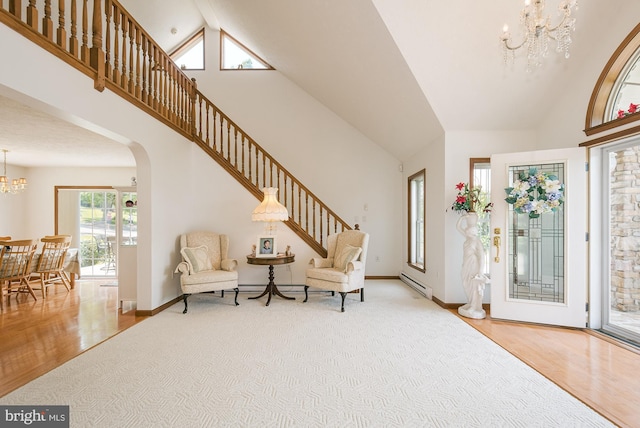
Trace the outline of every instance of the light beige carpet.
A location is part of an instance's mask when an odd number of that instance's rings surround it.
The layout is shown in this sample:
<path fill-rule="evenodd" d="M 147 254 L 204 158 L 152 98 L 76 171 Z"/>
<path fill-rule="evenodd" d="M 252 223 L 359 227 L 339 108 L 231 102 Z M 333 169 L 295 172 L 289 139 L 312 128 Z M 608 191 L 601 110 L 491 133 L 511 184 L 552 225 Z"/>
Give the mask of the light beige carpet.
<path fill-rule="evenodd" d="M 317 293 L 311 295 L 308 303 L 302 303 L 302 293 L 294 293 L 283 287 L 281 291 L 297 297 L 295 302 L 274 297 L 269 307 L 264 306 L 266 299 L 246 300 L 252 294 L 240 293 L 238 308 L 233 305 L 233 293 L 227 293 L 224 299 L 211 295 L 191 296 L 188 315 L 183 315 L 181 303 L 131 328 L 1 399 L 0 404 L 70 405 L 71 427 L 612 427 L 609 422 L 463 322 L 398 281 L 367 281 L 364 304 L 355 294 L 348 297 L 344 314 L 339 312 L 340 298 Z"/>

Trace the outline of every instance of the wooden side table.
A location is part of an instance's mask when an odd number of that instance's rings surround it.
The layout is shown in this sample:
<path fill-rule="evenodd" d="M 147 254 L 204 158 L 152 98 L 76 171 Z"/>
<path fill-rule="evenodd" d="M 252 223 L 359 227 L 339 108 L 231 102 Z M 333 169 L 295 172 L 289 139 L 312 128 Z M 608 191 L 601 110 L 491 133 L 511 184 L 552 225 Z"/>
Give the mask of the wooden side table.
<path fill-rule="evenodd" d="M 247 258 L 247 263 L 255 265 L 269 265 L 269 281 L 263 293 L 258 296 L 253 297 L 249 297 L 249 299 L 257 299 L 262 297 L 268 295 L 266 306 L 269 306 L 273 294 L 288 300 L 295 300 L 295 298 L 284 296 L 278 289 L 274 281 L 274 265 L 285 265 L 294 262 L 294 255 L 289 256 L 271 257 L 267 258 L 261 257 L 256 257 L 248 255 Z"/>

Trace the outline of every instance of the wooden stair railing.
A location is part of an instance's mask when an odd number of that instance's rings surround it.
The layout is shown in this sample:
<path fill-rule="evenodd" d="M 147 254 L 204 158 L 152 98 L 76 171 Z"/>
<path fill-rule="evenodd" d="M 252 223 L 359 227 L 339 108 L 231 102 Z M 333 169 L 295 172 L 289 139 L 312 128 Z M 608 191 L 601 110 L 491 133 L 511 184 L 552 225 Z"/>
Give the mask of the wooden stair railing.
<path fill-rule="evenodd" d="M 3 5 L 7 2 L 0 0 L 0 21 L 93 79 L 95 88 L 100 91 L 108 88 L 197 144 L 260 201 L 263 196 L 262 187 L 278 187 L 280 202 L 287 207 L 290 217 L 285 223 L 320 255 L 326 256 L 325 244 L 327 235 L 351 228 L 209 100 L 197 90 L 195 81 L 186 76 L 128 12 L 115 0 L 45 0 L 40 10 L 36 0 L 8 0 L 8 9 Z"/>
<path fill-rule="evenodd" d="M 261 201 L 263 196 L 262 187 L 275 187 L 279 189 L 278 199 L 289 211 L 289 219 L 285 223 L 319 254 L 326 256 L 325 244 L 327 235 L 352 228 L 338 216 L 297 179 L 200 92 L 196 91 L 194 118 L 194 141 Z"/>

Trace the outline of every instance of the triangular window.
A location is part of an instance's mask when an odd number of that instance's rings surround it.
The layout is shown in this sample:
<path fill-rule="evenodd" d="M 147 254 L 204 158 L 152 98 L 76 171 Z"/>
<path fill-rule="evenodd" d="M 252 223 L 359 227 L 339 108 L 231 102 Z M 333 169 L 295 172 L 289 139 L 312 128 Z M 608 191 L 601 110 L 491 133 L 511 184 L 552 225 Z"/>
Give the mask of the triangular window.
<path fill-rule="evenodd" d="M 170 54 L 170 58 L 183 70 L 204 70 L 204 29 L 202 29 L 196 33 L 182 44 Z"/>
<path fill-rule="evenodd" d="M 221 29 L 220 50 L 220 70 L 273 70 L 274 68 L 245 46 L 232 37 Z"/>

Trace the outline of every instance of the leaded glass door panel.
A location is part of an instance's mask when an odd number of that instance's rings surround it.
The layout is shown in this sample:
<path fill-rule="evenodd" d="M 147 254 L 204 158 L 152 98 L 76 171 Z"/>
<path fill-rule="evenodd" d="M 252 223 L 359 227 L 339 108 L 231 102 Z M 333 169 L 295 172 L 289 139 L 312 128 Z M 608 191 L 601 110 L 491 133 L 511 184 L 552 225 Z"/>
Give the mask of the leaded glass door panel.
<path fill-rule="evenodd" d="M 551 211 L 536 215 L 535 209 L 532 217 L 525 213 L 518 213 L 513 205 L 508 205 L 507 229 L 508 233 L 506 250 L 508 255 L 509 286 L 508 291 L 509 299 L 565 303 L 566 299 L 564 283 L 564 204 L 559 204 Z M 530 181 L 537 181 L 536 176 L 557 177 L 560 183 L 564 183 L 564 162 L 563 163 L 514 165 L 508 167 L 508 181 L 510 187 L 519 177 L 528 176 Z M 532 190 L 528 193 L 537 200 L 540 196 L 537 191 Z"/>
<path fill-rule="evenodd" d="M 586 192 L 585 149 L 562 149 L 543 151 L 496 155 L 492 156 L 492 200 L 494 207 L 491 217 L 492 230 L 491 265 L 491 317 L 496 318 L 584 328 L 586 321 Z M 555 177 L 564 187 L 562 194 L 563 204 L 550 197 L 553 185 L 547 189 L 547 200 L 543 201 L 534 189 L 536 185 L 536 177 Z M 507 203 L 508 194 L 504 189 L 517 189 L 511 194 L 531 195 L 534 200 L 520 199 L 514 203 Z"/>

